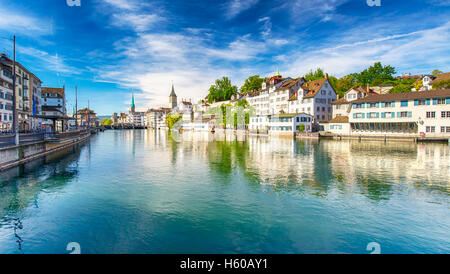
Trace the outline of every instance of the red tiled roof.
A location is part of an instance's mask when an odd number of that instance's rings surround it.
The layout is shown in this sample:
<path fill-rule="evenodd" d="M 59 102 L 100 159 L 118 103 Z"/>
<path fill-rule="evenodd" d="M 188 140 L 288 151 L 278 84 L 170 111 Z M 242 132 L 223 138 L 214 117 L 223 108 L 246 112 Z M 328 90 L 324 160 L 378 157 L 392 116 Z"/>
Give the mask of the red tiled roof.
<path fill-rule="evenodd" d="M 309 92 L 302 98 L 313 98 L 321 88 L 323 85 L 327 80 L 326 78 L 321 78 L 323 79 L 320 79 L 312 81 L 306 83 L 301 86 L 303 90 L 307 90 Z"/>

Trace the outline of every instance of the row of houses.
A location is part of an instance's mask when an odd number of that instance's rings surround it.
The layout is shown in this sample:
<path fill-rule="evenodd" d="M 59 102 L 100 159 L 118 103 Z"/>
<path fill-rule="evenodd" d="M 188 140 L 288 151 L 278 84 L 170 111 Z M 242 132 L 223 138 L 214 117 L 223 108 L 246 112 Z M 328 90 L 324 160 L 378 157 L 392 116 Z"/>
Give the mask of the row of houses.
<path fill-rule="evenodd" d="M 255 115 L 250 118 L 249 128 L 250 132 L 284 133 L 289 134 L 304 132 L 325 131 L 337 135 L 383 135 L 416 137 L 420 136 L 435 137 L 450 137 L 450 90 L 432 90 L 432 84 L 443 80 L 450 79 L 450 73 L 445 73 L 435 76 L 424 76 L 416 77 L 417 81 L 423 81 L 420 91 L 396 94 L 390 94 L 388 89 L 381 87 L 361 87 L 353 88 L 346 92 L 342 99 L 337 96 L 326 75 L 323 79 L 307 82 L 302 78 L 282 78 L 278 72 L 269 81 L 264 83 L 260 90 L 238 95 L 232 99 L 237 100 L 246 99 L 251 106 L 255 108 Z M 297 124 L 301 121 L 308 121 L 301 127 Z"/>
<path fill-rule="evenodd" d="M 145 126 L 151 128 L 165 128 L 165 117 L 171 113 L 178 113 L 182 115 L 183 128 L 187 130 L 209 131 L 218 126 L 221 121 L 217 122 L 218 116 L 207 114 L 210 109 L 218 108 L 223 105 L 233 105 L 242 100 L 246 100 L 252 110 L 252 114 L 244 128 L 251 132 L 260 133 L 273 133 L 291 135 L 302 132 L 307 133 L 323 131 L 338 135 L 370 135 L 429 136 L 434 137 L 449 136 L 450 124 L 450 95 L 449 90 L 432 90 L 432 85 L 434 81 L 445 79 L 447 74 L 443 74 L 435 76 L 421 76 L 414 79 L 423 82 L 421 91 L 397 94 L 389 94 L 389 87 L 361 87 L 353 88 L 346 92 L 342 98 L 337 95 L 326 74 L 324 78 L 312 81 L 306 81 L 303 77 L 295 78 L 288 77 L 284 79 L 278 71 L 271 78 L 263 82 L 260 89 L 235 95 L 230 100 L 217 102 L 209 104 L 204 101 L 194 104 L 189 100 L 182 100 L 179 105 L 173 85 L 169 98 L 169 108 L 150 109 L 146 112 L 136 112 L 134 108 L 134 96 L 128 114 L 121 113 L 113 122 L 126 123 Z M 129 117 L 139 116 L 139 119 Z M 235 127 L 227 124 L 226 127 Z"/>
<path fill-rule="evenodd" d="M 42 86 L 43 82 L 34 74 L 19 62 L 15 61 L 15 69 L 16 67 L 15 75 L 16 80 L 15 87 L 16 108 L 17 116 L 17 126 L 19 131 L 35 131 L 50 130 L 63 131 L 76 126 L 75 117 L 67 116 L 65 87 L 60 88 L 46 87 Z M 7 132 L 12 131 L 14 117 L 13 116 L 13 61 L 5 54 L 0 54 L 0 132 Z M 77 111 L 76 116 L 79 126 L 86 126 L 87 124 L 98 125 L 99 121 L 96 113 L 86 108 Z"/>
<path fill-rule="evenodd" d="M 416 92 L 393 94 L 378 94 L 364 93 L 369 96 L 361 96 L 360 90 L 356 89 L 351 89 L 345 95 L 358 94 L 357 98 L 343 98 L 332 103 L 333 107 L 334 118 L 325 124 L 325 130 L 338 135 L 379 135 L 402 136 L 445 137 L 450 137 L 450 89 L 438 90 L 428 90 Z"/>

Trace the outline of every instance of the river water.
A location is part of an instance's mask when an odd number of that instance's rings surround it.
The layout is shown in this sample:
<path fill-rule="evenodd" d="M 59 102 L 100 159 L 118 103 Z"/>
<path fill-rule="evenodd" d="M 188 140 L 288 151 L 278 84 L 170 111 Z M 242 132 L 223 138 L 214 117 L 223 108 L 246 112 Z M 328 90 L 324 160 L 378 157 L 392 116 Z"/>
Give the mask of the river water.
<path fill-rule="evenodd" d="M 450 253 L 450 146 L 446 144 L 421 144 L 320 140 L 301 141 L 284 138 L 222 136 L 205 133 L 185 133 L 175 141 L 163 131 L 142 130 L 106 131 L 92 137 L 88 143 L 69 154 L 39 160 L 22 167 L 0 173 L 0 253 L 70 253 L 65 249 L 70 242 L 79 243 L 80 253 L 371 253 L 365 249 L 373 241 L 379 246 L 381 253 Z"/>

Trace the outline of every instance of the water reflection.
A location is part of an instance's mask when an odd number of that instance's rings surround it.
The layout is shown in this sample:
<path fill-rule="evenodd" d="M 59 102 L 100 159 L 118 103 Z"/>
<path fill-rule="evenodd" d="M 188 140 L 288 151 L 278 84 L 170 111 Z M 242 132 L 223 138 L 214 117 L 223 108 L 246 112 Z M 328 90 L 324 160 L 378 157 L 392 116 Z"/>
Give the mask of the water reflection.
<path fill-rule="evenodd" d="M 26 215 L 26 209 L 30 207 L 39 208 L 39 194 L 43 192 L 49 193 L 59 191 L 70 181 L 77 177 L 78 171 L 78 161 L 80 153 L 77 145 L 68 149 L 5 171 L 0 174 L 0 231 L 12 231 L 16 240 L 17 246 L 17 251 L 21 253 L 24 240 L 20 235 L 24 227 L 22 220 Z"/>
<path fill-rule="evenodd" d="M 92 137 L 90 142 L 82 150 L 49 162 L 45 158 L 0 175 L 0 252 L 49 253 L 64 253 L 68 242 L 81 242 L 83 253 L 295 253 L 328 252 L 366 253 L 365 246 L 372 241 L 381 242 L 384 251 L 413 253 L 424 252 L 447 252 L 450 241 L 448 234 L 449 178 L 450 149 L 449 145 L 433 144 L 300 140 L 236 134 L 183 133 L 177 142 L 165 131 L 141 130 L 108 131 Z"/>
<path fill-rule="evenodd" d="M 357 191 L 372 200 L 385 200 L 398 191 L 409 192 L 413 186 L 414 190 L 422 190 L 442 195 L 448 195 L 450 190 L 449 186 L 450 178 L 450 147 L 445 144 L 419 144 L 403 142 L 376 142 L 299 140 L 288 138 L 273 138 L 261 136 L 251 136 L 239 139 L 237 135 L 216 135 L 209 133 L 184 133 L 181 142 L 172 141 L 169 135 L 169 145 L 173 162 L 184 154 L 194 154 L 198 159 L 206 156 L 211 172 L 220 174 L 226 181 L 237 169 L 245 175 L 251 183 L 257 183 L 261 185 L 270 185 L 271 190 L 275 192 L 281 191 L 303 193 L 325 197 L 332 191 L 336 190 L 350 193 Z"/>

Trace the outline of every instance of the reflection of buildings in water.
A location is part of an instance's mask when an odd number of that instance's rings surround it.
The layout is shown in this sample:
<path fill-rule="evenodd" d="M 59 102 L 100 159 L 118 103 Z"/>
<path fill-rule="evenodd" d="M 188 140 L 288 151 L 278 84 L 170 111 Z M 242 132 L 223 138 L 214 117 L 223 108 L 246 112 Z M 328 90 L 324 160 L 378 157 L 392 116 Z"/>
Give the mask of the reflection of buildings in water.
<path fill-rule="evenodd" d="M 402 182 L 408 184 L 422 184 L 434 185 L 438 184 L 441 189 L 445 191 L 449 191 L 450 171 L 450 149 L 448 145 L 434 144 L 420 144 L 401 142 L 389 142 L 385 143 L 376 141 L 372 142 L 344 141 L 328 141 L 320 143 L 324 146 L 331 161 L 331 168 L 335 178 L 349 186 L 369 180 L 377 180 L 381 184 L 390 184 L 398 182 Z"/>

